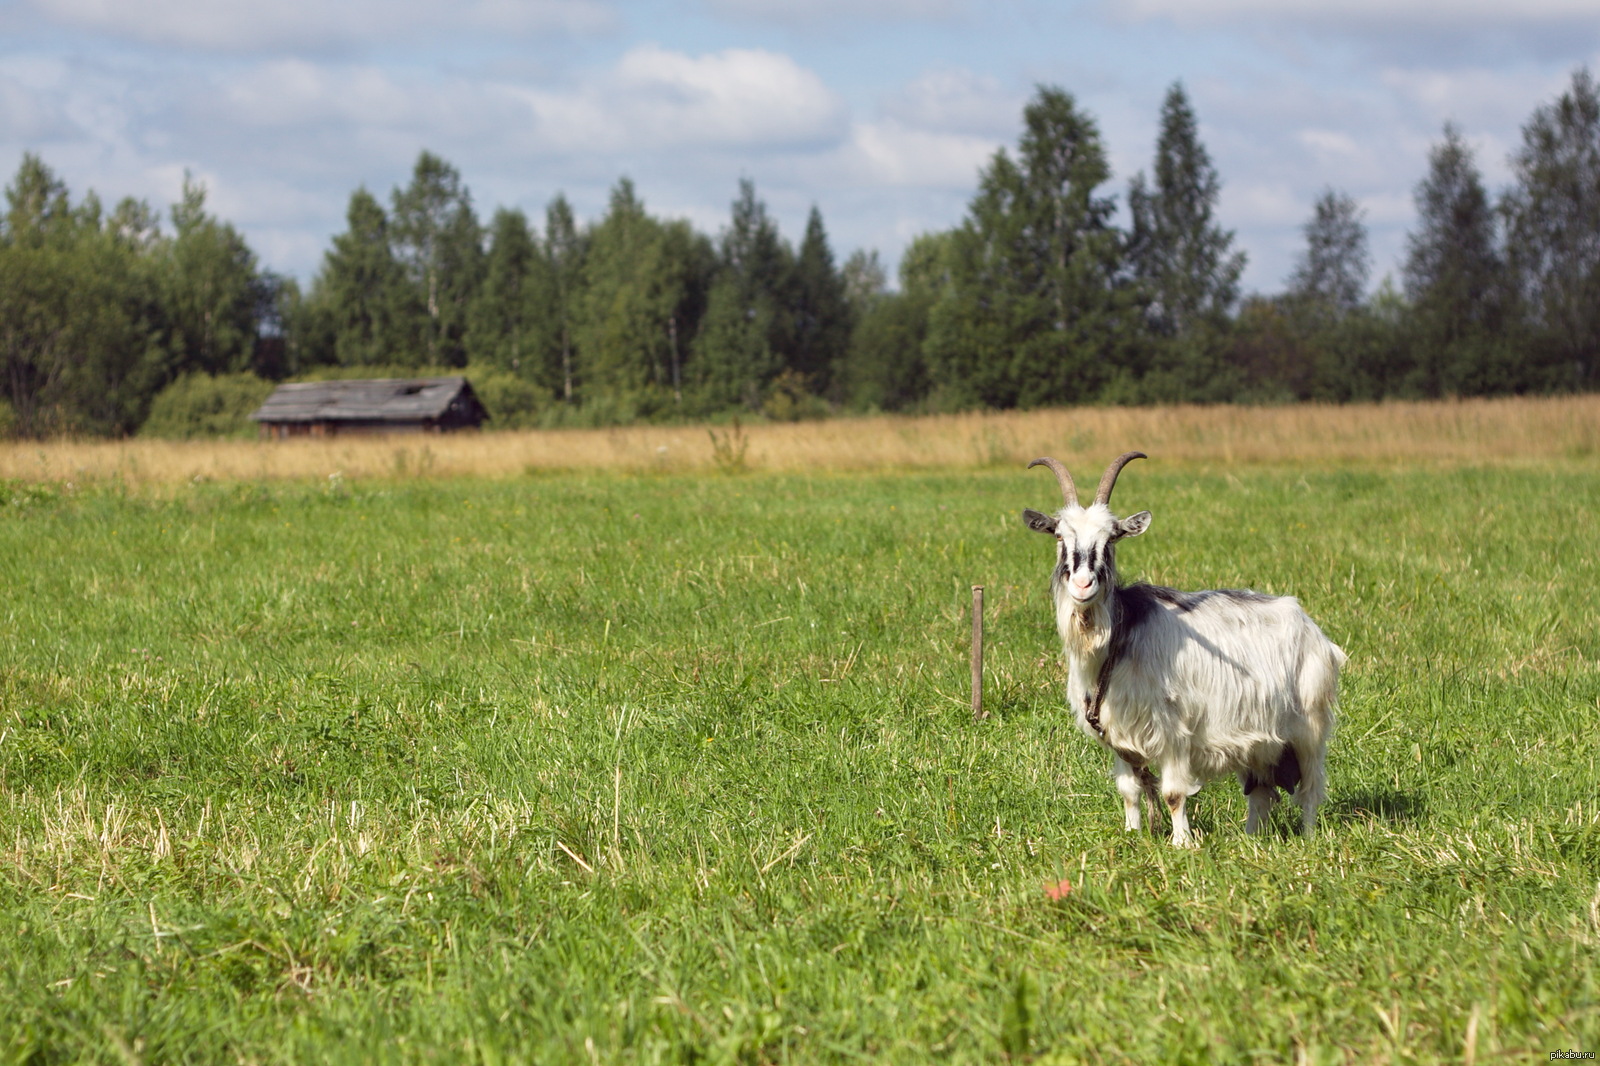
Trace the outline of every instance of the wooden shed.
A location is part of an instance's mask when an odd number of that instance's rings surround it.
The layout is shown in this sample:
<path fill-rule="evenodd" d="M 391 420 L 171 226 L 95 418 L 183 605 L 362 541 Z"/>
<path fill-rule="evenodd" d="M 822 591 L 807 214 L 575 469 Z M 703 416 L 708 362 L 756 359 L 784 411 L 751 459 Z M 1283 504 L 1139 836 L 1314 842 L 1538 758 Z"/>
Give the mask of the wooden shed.
<path fill-rule="evenodd" d="M 249 418 L 259 423 L 262 438 L 275 439 L 304 436 L 325 437 L 346 434 L 401 433 L 431 433 L 477 428 L 489 416 L 464 375 L 428 378 L 347 380 L 281 384 Z"/>

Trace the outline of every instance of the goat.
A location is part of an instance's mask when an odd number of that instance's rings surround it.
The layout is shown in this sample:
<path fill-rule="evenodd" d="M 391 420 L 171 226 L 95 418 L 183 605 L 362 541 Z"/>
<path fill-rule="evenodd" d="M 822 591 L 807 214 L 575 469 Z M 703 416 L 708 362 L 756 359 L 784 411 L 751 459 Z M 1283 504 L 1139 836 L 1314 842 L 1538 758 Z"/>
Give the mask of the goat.
<path fill-rule="evenodd" d="M 1293 599 L 1234 589 L 1187 592 L 1146 584 L 1118 585 L 1114 550 L 1119 539 L 1143 534 L 1152 523 L 1149 510 L 1118 519 L 1109 508 L 1110 495 L 1123 466 L 1145 453 L 1123 454 L 1106 468 L 1091 506 L 1080 506 L 1071 473 L 1054 458 L 1033 460 L 1056 474 L 1065 505 L 1053 516 L 1026 508 L 1021 515 L 1028 528 L 1057 537 L 1057 560 L 1051 581 L 1058 630 L 1068 665 L 1067 697 L 1081 729 L 1115 754 L 1112 776 L 1124 801 L 1126 830 L 1140 829 L 1140 796 L 1145 797 L 1155 829 L 1157 791 L 1171 813 L 1173 845 L 1190 847 L 1194 841 L 1183 805 L 1207 781 L 1233 772 L 1248 799 L 1247 833 L 1262 832 L 1281 787 L 1301 810 L 1303 835 L 1312 835 L 1317 808 L 1325 797 L 1325 753 L 1333 730 L 1339 670 L 1347 658 Z"/>

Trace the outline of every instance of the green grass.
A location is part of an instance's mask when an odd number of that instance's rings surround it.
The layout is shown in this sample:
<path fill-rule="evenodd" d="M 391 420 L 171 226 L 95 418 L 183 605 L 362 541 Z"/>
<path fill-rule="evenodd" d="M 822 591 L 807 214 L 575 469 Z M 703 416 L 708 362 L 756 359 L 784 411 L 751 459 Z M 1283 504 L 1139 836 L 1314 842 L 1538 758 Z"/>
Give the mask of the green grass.
<path fill-rule="evenodd" d="M 1152 462 L 1124 475 L 1119 503 L 1156 512 L 1152 532 L 1121 551 L 1124 575 L 1191 587 L 1241 586 L 1295 594 L 1350 656 L 1319 836 L 1301 842 L 1282 807 L 1267 838 L 1245 838 L 1238 785 L 1216 781 L 1190 803 L 1199 850 L 1124 832 L 1107 760 L 1066 718 L 1046 589 L 1051 545 L 1019 524 L 1021 507 L 1050 505 L 1051 479 L 1027 474 L 686 478 L 558 477 L 505 481 L 196 486 L 165 499 L 9 485 L 0 497 L 0 1062 L 691 1062 L 928 1061 L 1145 1062 L 1525 1060 L 1558 1049 L 1600 1050 L 1600 520 L 1599 470 L 1163 472 Z M 966 713 L 968 586 L 987 585 L 990 721 Z"/>

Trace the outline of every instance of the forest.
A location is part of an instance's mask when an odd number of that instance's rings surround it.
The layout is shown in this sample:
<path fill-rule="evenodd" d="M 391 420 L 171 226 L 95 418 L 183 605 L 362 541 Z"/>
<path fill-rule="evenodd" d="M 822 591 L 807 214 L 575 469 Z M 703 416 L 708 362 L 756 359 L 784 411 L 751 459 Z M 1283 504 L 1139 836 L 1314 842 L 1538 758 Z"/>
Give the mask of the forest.
<path fill-rule="evenodd" d="M 727 224 L 714 236 L 651 214 L 630 178 L 617 181 L 602 217 L 583 223 L 559 193 L 538 220 L 504 206 L 482 219 L 457 168 L 426 150 L 386 203 L 365 187 L 351 193 L 346 220 L 307 286 L 264 268 L 237 228 L 208 211 L 204 186 L 190 179 L 166 215 L 131 197 L 108 209 L 91 190 L 78 198 L 38 154 L 26 154 L 8 187 L 0 234 L 0 437 L 194 435 L 235 432 L 277 380 L 466 371 L 499 428 L 703 420 L 737 414 L 783 421 L 848 412 L 927 412 L 1095 404 L 1320 402 L 1590 391 L 1600 382 L 1600 93 L 1582 67 L 1557 99 L 1538 106 L 1524 124 L 1508 188 L 1491 195 L 1462 130 L 1446 124 L 1414 192 L 1417 215 L 1396 280 L 1370 286 L 1372 265 L 1361 206 L 1331 186 L 1315 202 L 1296 266 L 1279 294 L 1242 294 L 1245 252 L 1215 217 L 1222 181 L 1199 135 L 1198 118 L 1181 82 L 1165 94 L 1151 169 L 1132 176 L 1121 213 L 1097 121 L 1062 89 L 1041 85 L 1025 107 L 1018 144 L 994 153 L 958 226 L 914 239 L 890 280 L 875 251 L 857 250 L 839 262 L 815 206 L 797 244 L 781 233 L 751 180 L 740 180 Z"/>

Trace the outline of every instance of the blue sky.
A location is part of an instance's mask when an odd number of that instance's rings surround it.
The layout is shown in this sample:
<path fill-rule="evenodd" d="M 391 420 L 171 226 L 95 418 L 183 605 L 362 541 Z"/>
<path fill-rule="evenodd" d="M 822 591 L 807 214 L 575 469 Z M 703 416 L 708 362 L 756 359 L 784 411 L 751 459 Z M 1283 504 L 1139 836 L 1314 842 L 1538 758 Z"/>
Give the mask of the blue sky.
<path fill-rule="evenodd" d="M 719 232 L 741 176 L 750 178 L 792 240 L 812 203 L 820 207 L 839 261 L 858 248 L 875 249 L 891 268 L 914 235 L 959 223 L 986 158 L 1018 137 L 1021 109 L 1038 83 L 1064 87 L 1098 120 L 1116 175 L 1104 191 L 1125 202 L 1128 178 L 1150 165 L 1160 102 L 1172 81 L 1184 81 L 1224 186 L 1218 215 L 1248 254 L 1247 290 L 1277 292 L 1293 265 L 1313 200 L 1328 186 L 1353 194 L 1367 213 L 1377 279 L 1398 269 L 1428 151 L 1447 119 L 1462 128 L 1492 189 L 1503 185 L 1527 115 L 1562 92 L 1576 66 L 1600 67 L 1600 0 L 1133 0 L 1127 3 L 1020 0 L 669 0 L 0 0 L 0 167 L 8 181 L 25 150 L 41 154 L 78 196 L 91 187 L 109 204 L 130 194 L 163 208 L 175 200 L 186 170 L 205 183 L 213 211 L 242 228 L 265 266 L 309 281 L 360 184 L 386 198 L 427 148 L 459 168 L 485 221 L 496 206 L 520 206 L 536 219 L 558 190 L 593 219 L 620 175 L 632 177 L 651 211 Z"/>

